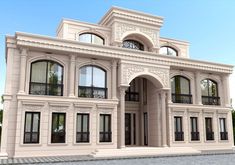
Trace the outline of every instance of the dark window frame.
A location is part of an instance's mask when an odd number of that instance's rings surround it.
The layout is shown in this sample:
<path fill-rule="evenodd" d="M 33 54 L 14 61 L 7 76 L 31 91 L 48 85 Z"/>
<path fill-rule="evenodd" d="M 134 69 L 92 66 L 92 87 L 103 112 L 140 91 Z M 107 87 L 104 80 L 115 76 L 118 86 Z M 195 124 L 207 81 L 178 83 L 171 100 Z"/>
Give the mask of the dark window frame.
<path fill-rule="evenodd" d="M 198 117 L 190 117 L 191 131 L 191 141 L 199 141 L 200 139 L 200 134 L 198 130 Z M 195 125 L 196 131 L 194 131 L 194 127 L 193 122 L 194 124 L 193 120 L 197 121 L 195 123 L 197 124 Z"/>
<path fill-rule="evenodd" d="M 218 83 L 215 81 L 211 79 L 208 78 L 201 80 L 201 85 L 203 80 L 204 82 L 206 79 L 208 88 L 207 94 L 208 93 L 207 95 L 203 95 L 201 96 L 202 100 L 202 104 L 205 105 L 220 105 L 220 100 L 218 88 Z M 210 81 L 215 84 L 216 88 L 216 94 L 218 95 L 214 96 L 211 96 L 209 90 L 210 92 L 209 85 L 209 81 Z"/>
<path fill-rule="evenodd" d="M 101 99 L 107 99 L 107 94 L 108 90 L 107 85 L 107 71 L 104 69 L 96 65 L 86 65 L 79 68 L 79 79 L 81 78 L 80 69 L 88 67 L 91 67 L 91 84 L 92 82 L 91 86 L 81 86 L 79 83 L 78 88 L 78 97 L 91 98 L 97 98 L 95 97 L 94 96 L 94 91 L 96 90 L 100 90 L 104 91 L 104 98 Z M 94 85 L 93 76 L 94 78 L 93 72 L 94 68 L 97 68 L 101 70 L 105 73 L 105 85 L 104 89 L 103 87 L 94 87 L 93 83 Z M 87 97 L 87 95 L 84 95 L 84 96 L 80 94 L 79 94 L 81 90 L 90 90 L 90 93 L 91 97 Z"/>
<path fill-rule="evenodd" d="M 187 78 L 187 77 L 179 75 L 177 75 L 173 77 L 172 76 L 171 80 L 173 79 L 174 81 L 173 82 L 175 86 L 175 90 L 174 92 L 171 88 L 172 102 L 175 103 L 191 104 L 192 104 L 192 99 L 191 88 L 191 84 L 190 79 Z M 187 94 L 181 94 L 181 89 L 179 93 L 177 93 L 176 88 L 178 88 L 177 85 L 179 85 L 180 87 L 181 81 L 179 80 L 183 79 L 187 80 L 189 85 L 188 87 L 189 89 L 189 93 Z M 178 81 L 180 82 L 176 82 L 177 80 L 175 79 L 179 79 Z"/>
<path fill-rule="evenodd" d="M 140 42 L 136 40 L 128 39 L 126 40 L 124 40 L 122 44 L 123 49 L 124 48 L 136 50 L 144 51 L 144 44 L 143 44 Z M 137 47 L 138 47 L 138 49 L 136 48 L 130 47 L 130 44 L 132 44 L 136 46 Z M 123 46 L 126 44 L 124 43 L 129 43 L 129 47 Z"/>
<path fill-rule="evenodd" d="M 206 140 L 209 141 L 213 141 L 214 139 L 213 123 L 213 118 L 211 117 L 205 117 L 205 124 L 206 136 Z M 210 125 L 207 125 L 208 124 Z"/>
<path fill-rule="evenodd" d="M 31 63 L 30 68 L 30 75 L 29 90 L 29 94 L 36 95 L 42 95 L 40 94 L 33 94 L 31 88 L 32 88 L 31 86 L 35 84 L 40 85 L 45 85 L 45 94 L 42 96 L 46 95 L 47 96 L 63 96 L 64 84 L 64 69 L 63 65 L 62 65 L 59 63 L 55 61 L 51 60 L 47 60 L 43 59 L 44 60 L 38 60 Z M 46 79 L 46 83 L 36 82 L 32 82 L 32 69 L 33 64 L 38 63 L 40 62 L 46 62 L 47 66 L 46 64 L 46 74 L 45 72 Z M 61 82 L 61 84 L 51 84 L 47 82 L 48 80 L 48 64 L 50 63 L 54 63 L 61 67 L 62 71 Z M 52 87 L 55 86 L 62 88 L 59 90 L 61 90 L 61 94 L 59 95 L 54 95 L 49 93 L 48 90 L 51 86 Z"/>
<path fill-rule="evenodd" d="M 130 85 L 126 91 L 125 92 L 125 101 L 130 101 L 139 102 L 139 92 L 136 92 L 136 83 L 137 79 L 133 79 L 131 83 L 130 84 Z M 131 89 L 131 85 L 132 86 L 134 90 Z"/>
<path fill-rule="evenodd" d="M 169 53 L 169 49 L 172 49 L 176 54 L 176 58 L 178 55 L 178 51 L 174 48 L 170 46 L 163 46 L 159 49 L 163 48 L 167 48 L 167 54 L 163 54 L 166 55 L 168 55 L 173 56 Z"/>
<path fill-rule="evenodd" d="M 77 132 L 77 128 L 76 131 L 76 143 L 89 143 L 90 141 L 90 114 L 88 113 L 77 113 L 77 117 L 79 115 L 81 115 L 81 123 L 78 123 L 78 120 L 76 121 L 77 123 L 76 127 L 77 126 L 79 125 L 77 124 L 81 124 L 81 132 Z M 83 120 L 84 116 L 87 116 L 87 132 L 83 131 L 83 124 L 84 124 Z M 81 134 L 81 140 L 80 142 L 77 138 L 78 134 Z M 87 136 L 87 139 L 84 138 Z M 85 137 L 83 136 L 86 135 Z"/>
<path fill-rule="evenodd" d="M 56 112 L 52 112 L 52 118 L 51 122 L 52 120 L 51 127 L 51 143 L 65 143 L 66 139 L 66 113 Z M 64 131 L 62 132 L 53 132 L 53 115 L 56 115 L 57 117 L 57 121 L 56 125 L 57 129 L 59 127 L 59 123 L 60 115 L 63 115 L 64 117 Z M 54 136 L 58 136 L 55 138 L 59 138 L 57 137 L 62 135 L 63 137 L 64 138 L 60 141 L 56 141 L 58 140 L 54 139 Z"/>
<path fill-rule="evenodd" d="M 41 116 L 40 112 L 38 112 L 26 111 L 25 114 L 24 130 L 24 139 L 23 143 L 26 144 L 38 144 L 40 140 L 39 137 L 40 139 L 40 116 L 41 118 L 40 114 Z M 33 132 L 34 115 L 34 114 L 38 114 L 39 118 L 38 125 L 38 132 Z M 31 120 L 30 127 L 30 131 L 31 132 L 26 132 L 26 118 L 27 114 L 31 114 Z M 37 134 L 37 141 L 35 142 L 32 141 L 32 136 L 33 134 Z M 25 138 L 25 137 L 27 133 L 31 134 L 30 135 L 30 140 L 28 143 Z"/>
<path fill-rule="evenodd" d="M 83 41 L 80 41 L 80 36 L 88 34 L 91 36 L 91 43 L 89 44 L 96 44 L 94 43 L 93 42 L 92 37 L 93 39 L 92 35 L 93 36 L 99 37 L 103 42 L 103 45 L 105 45 L 105 39 L 99 35 L 94 33 L 84 32 L 86 33 L 83 33 L 79 34 L 79 41 L 81 42 Z"/>
<path fill-rule="evenodd" d="M 111 121 L 112 123 L 112 118 L 111 114 L 100 114 L 100 118 L 103 117 L 103 129 L 102 133 L 100 130 L 99 133 L 100 136 L 99 137 L 99 142 L 101 143 L 105 142 L 103 143 L 108 142 L 112 142 L 112 125 Z M 104 131 L 106 130 L 106 126 L 105 121 L 106 123 L 106 116 L 108 119 L 108 131 Z M 102 135 L 103 139 L 100 138 L 101 134 L 103 135 L 103 137 Z M 107 135 L 107 139 L 106 137 L 105 135 Z"/>
<path fill-rule="evenodd" d="M 175 130 L 174 129 L 175 133 L 175 141 L 184 141 L 184 137 L 183 126 L 183 117 L 181 116 L 174 116 Z M 180 128 L 178 128 L 178 123 L 176 122 L 180 122 Z M 181 130 L 178 130 L 179 129 Z"/>
<path fill-rule="evenodd" d="M 221 120 L 223 120 L 223 124 L 224 128 L 223 127 L 224 131 L 222 133 L 221 129 L 221 125 L 219 126 L 220 128 L 220 140 L 228 140 L 228 134 L 226 126 L 226 118 L 222 117 L 223 118 L 219 118 L 219 124 L 221 124 Z"/>

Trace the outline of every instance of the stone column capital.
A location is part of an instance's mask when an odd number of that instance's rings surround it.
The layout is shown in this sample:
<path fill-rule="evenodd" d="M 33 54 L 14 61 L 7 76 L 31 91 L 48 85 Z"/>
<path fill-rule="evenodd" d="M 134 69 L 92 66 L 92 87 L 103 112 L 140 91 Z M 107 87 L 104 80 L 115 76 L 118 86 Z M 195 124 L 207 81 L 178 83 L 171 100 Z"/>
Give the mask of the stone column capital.
<path fill-rule="evenodd" d="M 25 56 L 25 58 L 28 54 L 29 49 L 27 48 L 20 48 L 20 54 L 21 56 Z"/>

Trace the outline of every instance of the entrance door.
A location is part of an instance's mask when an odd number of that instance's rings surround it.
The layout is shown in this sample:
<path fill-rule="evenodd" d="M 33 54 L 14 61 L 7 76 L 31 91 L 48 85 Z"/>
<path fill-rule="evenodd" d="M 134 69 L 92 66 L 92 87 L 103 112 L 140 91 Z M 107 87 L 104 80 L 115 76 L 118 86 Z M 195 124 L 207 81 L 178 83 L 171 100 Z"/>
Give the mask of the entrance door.
<path fill-rule="evenodd" d="M 125 113 L 125 145 L 131 145 L 131 114 L 129 113 Z"/>
<path fill-rule="evenodd" d="M 144 145 L 148 145 L 148 119 L 147 112 L 145 112 L 144 115 Z"/>

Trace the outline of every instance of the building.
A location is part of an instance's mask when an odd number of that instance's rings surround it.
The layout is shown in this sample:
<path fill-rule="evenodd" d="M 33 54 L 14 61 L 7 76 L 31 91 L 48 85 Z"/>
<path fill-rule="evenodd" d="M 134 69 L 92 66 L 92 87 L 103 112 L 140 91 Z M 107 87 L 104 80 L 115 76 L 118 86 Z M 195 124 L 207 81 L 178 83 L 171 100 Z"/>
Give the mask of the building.
<path fill-rule="evenodd" d="M 120 149 L 134 146 L 159 147 L 190 147 L 199 151 L 209 149 L 231 149 L 233 145 L 233 139 L 231 110 L 229 92 L 229 76 L 232 72 L 234 66 L 189 59 L 189 42 L 160 37 L 160 30 L 163 23 L 163 18 L 135 11 L 112 7 L 104 16 L 98 24 L 86 23 L 74 20 L 63 19 L 58 28 L 56 37 L 51 37 L 18 32 L 13 36 L 6 36 L 6 54 L 7 70 L 4 100 L 4 108 L 3 129 L 1 143 L 1 156 L 16 157 L 62 155 L 78 155 L 89 154 L 100 149 Z"/>

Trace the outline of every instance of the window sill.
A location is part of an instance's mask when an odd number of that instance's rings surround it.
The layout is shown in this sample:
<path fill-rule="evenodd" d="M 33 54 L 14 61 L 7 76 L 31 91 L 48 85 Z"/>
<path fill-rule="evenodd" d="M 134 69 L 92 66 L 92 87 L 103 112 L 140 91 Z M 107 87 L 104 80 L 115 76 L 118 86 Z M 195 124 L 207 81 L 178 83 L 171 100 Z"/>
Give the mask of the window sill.
<path fill-rule="evenodd" d="M 65 143 L 48 143 L 48 146 L 67 146 L 69 144 Z"/>
<path fill-rule="evenodd" d="M 98 142 L 97 145 L 113 145 L 115 143 L 111 142 Z"/>
<path fill-rule="evenodd" d="M 39 147 L 43 145 L 40 143 L 21 143 L 20 146 L 25 147 Z"/>
<path fill-rule="evenodd" d="M 81 142 L 77 143 L 79 142 L 74 142 L 73 145 L 76 146 L 84 146 L 91 145 L 91 142 Z"/>

